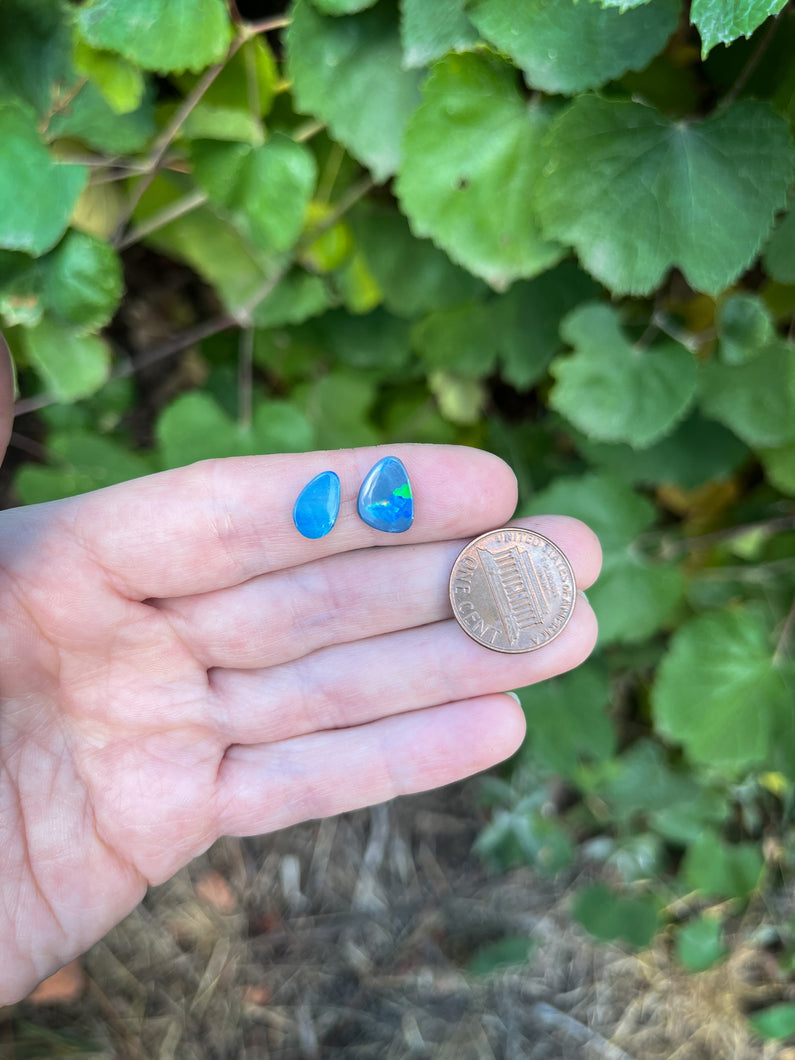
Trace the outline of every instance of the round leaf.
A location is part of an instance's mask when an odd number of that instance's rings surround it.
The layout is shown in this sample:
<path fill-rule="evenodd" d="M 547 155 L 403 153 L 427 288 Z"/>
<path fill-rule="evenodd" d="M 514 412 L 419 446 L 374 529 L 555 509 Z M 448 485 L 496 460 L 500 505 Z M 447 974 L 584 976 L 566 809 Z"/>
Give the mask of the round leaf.
<path fill-rule="evenodd" d="M 795 207 L 791 207 L 787 213 L 778 223 L 765 249 L 763 257 L 766 270 L 772 279 L 783 284 L 795 284 Z"/>
<path fill-rule="evenodd" d="M 560 335 L 575 348 L 575 354 L 558 358 L 550 368 L 557 382 L 550 395 L 550 404 L 590 437 L 601 441 L 626 442 L 636 448 L 645 448 L 665 435 L 686 412 L 695 394 L 697 369 L 694 357 L 680 344 L 670 341 L 642 351 L 625 339 L 616 311 L 607 304 L 582 305 L 564 319 Z"/>
<path fill-rule="evenodd" d="M 748 609 L 704 614 L 689 621 L 677 631 L 659 668 L 653 691 L 654 726 L 664 736 L 683 745 L 691 760 L 731 771 L 738 770 L 764 762 L 769 755 L 771 734 L 777 711 L 785 708 L 788 701 L 785 683 L 774 666 L 768 631 L 755 613 Z"/>
<path fill-rule="evenodd" d="M 631 70 L 642 70 L 662 48 L 677 26 L 680 7 L 679 0 L 653 0 L 624 13 L 598 3 L 573 0 L 527 0 L 518 9 L 515 0 L 480 0 L 472 9 L 470 17 L 482 34 L 518 64 L 531 87 L 550 93 L 571 94 L 601 85 Z"/>
<path fill-rule="evenodd" d="M 71 231 L 43 264 L 44 272 L 43 297 L 49 310 L 63 321 L 90 330 L 96 330 L 108 322 L 114 313 L 122 295 L 122 272 L 120 258 L 108 243 L 81 232 Z"/>
<path fill-rule="evenodd" d="M 706 415 L 723 423 L 751 446 L 780 446 L 795 440 L 795 346 L 783 340 L 775 340 L 752 360 L 744 364 L 730 365 L 712 362 L 702 366 L 701 407 Z"/>
<path fill-rule="evenodd" d="M 531 196 L 542 165 L 541 141 L 549 125 L 549 114 L 543 105 L 528 105 L 519 92 L 514 70 L 503 61 L 479 53 L 449 56 L 437 64 L 424 87 L 424 102 L 409 122 L 404 145 L 405 155 L 397 181 L 397 192 L 415 234 L 430 237 L 456 261 L 500 290 L 517 278 L 534 276 L 548 268 L 562 255 L 560 247 L 540 237 Z"/>
<path fill-rule="evenodd" d="M 306 213 L 316 182 L 316 165 L 313 155 L 306 147 L 285 136 L 276 134 L 265 145 L 253 147 L 245 143 L 221 143 L 213 141 L 201 141 L 195 144 L 192 153 L 197 183 L 207 191 L 212 201 L 225 208 L 233 220 L 252 240 L 256 246 L 265 251 L 280 252 L 287 250 L 294 244 L 302 230 Z"/>
<path fill-rule="evenodd" d="M 182 0 L 177 4 L 167 0 L 138 0 L 134 3 L 120 3 L 116 0 L 90 0 L 77 9 L 77 24 L 84 40 L 94 48 L 117 52 L 145 69 L 164 73 L 188 70 L 197 71 L 222 60 L 230 44 L 232 33 L 228 12 L 223 0 Z"/>
<path fill-rule="evenodd" d="M 108 379 L 111 358 L 110 349 L 102 339 L 95 335 L 85 335 L 75 328 L 63 327 L 45 316 L 34 328 L 25 329 L 22 339 L 27 356 L 41 377 L 48 392 L 58 400 L 67 402 L 92 394 Z"/>
<path fill-rule="evenodd" d="M 722 939 L 722 927 L 720 921 L 712 917 L 703 916 L 688 922 L 676 932 L 676 951 L 678 959 L 690 971 L 697 972 L 705 970 L 724 957 L 727 951 Z"/>
<path fill-rule="evenodd" d="M 772 318 L 766 304 L 756 294 L 740 293 L 729 298 L 719 306 L 717 317 L 717 325 L 720 342 L 720 354 L 723 361 L 728 364 L 740 364 L 753 359 L 770 340 L 773 336 L 774 330 Z"/>
<path fill-rule="evenodd" d="M 420 67 L 428 65 L 448 52 L 465 50 L 473 46 L 478 40 L 478 34 L 468 17 L 465 8 L 468 0 L 435 0 L 430 4 L 425 0 L 401 0 L 401 33 L 405 64 L 409 67 Z"/>
<path fill-rule="evenodd" d="M 288 66 L 297 108 L 326 122 L 334 137 L 371 170 L 376 180 L 383 181 L 397 169 L 403 133 L 407 119 L 419 102 L 420 73 L 402 69 L 401 48 L 396 11 L 387 3 L 353 16 L 339 18 L 322 16 L 307 0 L 296 0 L 287 32 Z"/>
<path fill-rule="evenodd" d="M 672 122 L 655 109 L 636 102 L 580 96 L 557 117 L 544 144 L 547 160 L 537 194 L 540 219 L 546 236 L 573 244 L 586 269 L 617 293 L 651 293 L 670 267 L 679 266 L 692 288 L 714 294 L 726 287 L 749 265 L 769 231 L 776 211 L 783 207 L 795 162 L 795 154 L 786 121 L 763 102 L 742 100 L 700 123 Z"/>
<path fill-rule="evenodd" d="M 702 53 L 704 57 L 718 43 L 729 44 L 740 36 L 749 36 L 763 21 L 783 8 L 787 0 L 746 0 L 742 4 L 728 3 L 724 0 L 694 0 L 691 9 L 691 19 L 698 29 L 702 39 Z"/>
<path fill-rule="evenodd" d="M 38 136 L 34 112 L 16 103 L 0 103 L 0 204 L 0 247 L 40 255 L 54 245 L 66 229 L 71 212 L 89 174 L 84 166 L 56 163 Z"/>

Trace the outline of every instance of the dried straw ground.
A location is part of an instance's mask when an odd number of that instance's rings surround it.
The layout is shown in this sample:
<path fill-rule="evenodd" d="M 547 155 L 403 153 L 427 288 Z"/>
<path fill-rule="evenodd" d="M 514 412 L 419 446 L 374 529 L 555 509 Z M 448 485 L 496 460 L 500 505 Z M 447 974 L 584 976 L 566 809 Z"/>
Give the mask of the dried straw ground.
<path fill-rule="evenodd" d="M 470 852 L 479 824 L 471 785 L 464 785 L 258 839 L 221 842 L 167 885 L 152 891 L 142 906 L 73 968 L 72 987 L 48 1003 L 28 1002 L 0 1013 L 0 1056 L 5 1060 L 68 1056 L 132 1060 L 240 1060 L 246 1058 L 381 1060 L 428 1058 L 435 1060 L 628 1060 L 793 1060 L 793 1052 L 750 1037 L 745 1017 L 749 1008 L 781 995 L 773 959 L 760 948 L 738 947 L 728 962 L 696 977 L 680 971 L 663 939 L 652 952 L 631 956 L 616 948 L 594 945 L 569 921 L 568 908 L 575 878 L 551 880 L 523 870 L 491 877 Z M 483 945 L 506 936 L 530 936 L 536 945 L 527 964 L 481 978 L 466 972 L 470 957 Z"/>

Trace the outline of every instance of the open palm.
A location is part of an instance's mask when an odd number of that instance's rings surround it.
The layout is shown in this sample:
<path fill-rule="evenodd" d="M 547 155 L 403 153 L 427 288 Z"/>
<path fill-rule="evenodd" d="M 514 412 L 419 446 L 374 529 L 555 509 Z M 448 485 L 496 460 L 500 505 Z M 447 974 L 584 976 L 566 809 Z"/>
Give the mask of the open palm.
<path fill-rule="evenodd" d="M 593 646 L 596 622 L 582 598 L 564 634 L 537 653 L 506 657 L 475 644 L 451 620 L 445 582 L 462 540 L 508 520 L 515 504 L 514 475 L 497 457 L 458 447 L 394 446 L 412 478 L 417 514 L 413 528 L 396 538 L 366 527 L 354 514 L 357 487 L 383 449 L 209 461 L 61 502 L 4 512 L 0 517 L 0 637 L 3 642 L 0 720 L 0 1003 L 15 1001 L 52 970 L 89 946 L 136 905 L 148 884 L 161 882 L 223 834 L 259 833 L 448 782 L 491 765 L 513 752 L 523 737 L 524 718 L 515 701 L 499 692 L 543 679 L 580 663 Z M 327 467 L 339 472 L 343 507 L 335 531 L 317 542 L 303 539 L 291 524 L 291 505 L 304 484 Z M 550 517 L 532 523 L 569 553 L 581 588 L 598 572 L 599 546 L 589 530 L 572 520 Z"/>

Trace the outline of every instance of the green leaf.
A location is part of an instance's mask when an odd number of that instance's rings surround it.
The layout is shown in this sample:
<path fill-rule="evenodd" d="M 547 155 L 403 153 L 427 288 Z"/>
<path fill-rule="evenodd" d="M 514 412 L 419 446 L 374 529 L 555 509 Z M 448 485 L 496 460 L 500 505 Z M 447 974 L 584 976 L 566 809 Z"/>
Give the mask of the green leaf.
<path fill-rule="evenodd" d="M 652 564 L 633 548 L 634 539 L 654 518 L 654 509 L 645 499 L 621 482 L 604 475 L 591 474 L 579 477 L 560 477 L 519 513 L 525 515 L 555 512 L 582 519 L 599 535 L 603 551 L 603 567 L 599 580 L 587 593 L 599 620 L 600 642 L 605 644 L 617 641 L 634 642 L 647 638 L 668 620 L 682 593 L 682 578 L 675 565 L 666 563 Z"/>
<path fill-rule="evenodd" d="M 606 711 L 610 696 L 606 667 L 599 661 L 591 661 L 569 673 L 520 690 L 519 694 L 527 720 L 528 735 L 522 753 L 562 776 L 573 777 L 583 759 L 608 757 L 615 752 L 615 735 Z"/>
<path fill-rule="evenodd" d="M 221 143 L 213 141 L 200 141 L 193 144 L 192 155 L 196 180 L 200 187 L 206 190 L 212 201 L 226 210 L 233 221 L 259 248 L 267 252 L 282 252 L 291 248 L 300 235 L 315 185 L 317 174 L 314 157 L 306 147 L 283 135 L 274 134 L 265 145 L 253 147 L 246 143 Z"/>
<path fill-rule="evenodd" d="M 795 345 L 782 340 L 774 340 L 751 361 L 737 365 L 727 365 L 714 361 L 702 366 L 701 407 L 705 415 L 715 419 L 729 427 L 750 446 L 781 446 L 795 439 Z"/>
<path fill-rule="evenodd" d="M 39 255 L 52 247 L 66 229 L 71 212 L 89 175 L 83 166 L 56 163 L 38 136 L 34 112 L 18 104 L 0 102 L 0 142 L 3 146 L 0 161 L 0 247 Z"/>
<path fill-rule="evenodd" d="M 60 401 L 71 401 L 91 394 L 106 382 L 109 374 L 111 357 L 110 350 L 106 343 L 96 335 L 85 334 L 79 329 L 62 326 L 45 315 L 36 326 L 25 330 L 21 338 L 27 356 L 44 382 L 47 392 Z"/>
<path fill-rule="evenodd" d="M 623 13 L 596 3 L 573 0 L 526 0 L 518 12 L 514 0 L 478 0 L 470 11 L 470 17 L 483 36 L 512 58 L 522 70 L 530 86 L 545 92 L 571 94 L 599 86 L 631 70 L 642 70 L 661 49 L 678 25 L 680 0 L 653 0 Z"/>
<path fill-rule="evenodd" d="M 783 446 L 772 448 L 763 448 L 758 453 L 764 467 L 766 476 L 771 484 L 784 493 L 790 496 L 795 496 L 795 440 Z"/>
<path fill-rule="evenodd" d="M 402 316 L 413 317 L 433 309 L 449 308 L 482 295 L 488 290 L 482 282 L 450 261 L 447 255 L 428 240 L 414 238 L 405 219 L 398 211 L 368 201 L 352 213 L 350 220 L 358 244 L 362 250 L 383 294 L 383 304 L 392 312 Z"/>
<path fill-rule="evenodd" d="M 602 941 L 612 941 L 623 940 L 638 949 L 647 946 L 655 935 L 658 924 L 658 902 L 652 895 L 641 895 L 634 897 L 625 897 L 616 893 L 603 884 L 596 883 L 583 888 L 577 895 L 573 910 L 574 917 L 586 930 Z"/>
<path fill-rule="evenodd" d="M 330 449 L 377 444 L 381 440 L 369 420 L 370 412 L 376 396 L 374 383 L 360 372 L 345 368 L 336 368 L 303 390 L 296 388 L 295 394 L 317 431 L 316 448 Z"/>
<path fill-rule="evenodd" d="M 599 290 L 596 284 L 572 262 L 564 262 L 533 279 L 515 283 L 500 300 L 497 311 L 499 322 L 495 335 L 502 361 L 502 377 L 517 389 L 526 389 L 540 379 L 552 358 L 563 347 L 559 332 L 561 319 L 579 304 L 598 296 Z"/>
<path fill-rule="evenodd" d="M 380 183 L 395 172 L 399 163 L 403 133 L 407 119 L 419 102 L 420 72 L 404 70 L 401 65 L 401 49 L 396 10 L 386 3 L 359 14 L 340 18 L 324 17 L 306 0 L 296 0 L 286 35 L 289 75 L 292 80 L 295 105 L 300 111 L 312 114 L 327 124 L 335 139 L 371 170 L 375 179 Z"/>
<path fill-rule="evenodd" d="M 70 95 L 77 77 L 71 63 L 72 33 L 66 7 L 51 0 L 4 0 L 0 5 L 0 100 L 21 100 L 31 105 L 41 117 L 49 115 L 61 99 Z"/>
<path fill-rule="evenodd" d="M 783 284 L 795 284 L 795 207 L 791 207 L 787 213 L 779 220 L 763 253 L 763 261 L 768 274 L 773 280 Z"/>
<path fill-rule="evenodd" d="M 687 848 L 681 868 L 681 874 L 687 886 L 713 898 L 734 898 L 745 899 L 758 885 L 764 865 L 761 853 L 757 844 L 751 843 L 728 844 L 714 831 L 705 831 Z"/>
<path fill-rule="evenodd" d="M 468 50 L 478 41 L 478 34 L 467 16 L 466 9 L 468 0 L 435 0 L 432 5 L 423 0 L 401 0 L 401 33 L 405 65 L 409 67 L 422 67 L 428 65 L 448 52 Z"/>
<path fill-rule="evenodd" d="M 568 834 L 556 820 L 542 814 L 542 806 L 546 796 L 541 789 L 531 795 L 520 799 L 511 809 L 498 811 L 478 838 L 475 848 L 481 857 L 504 870 L 518 864 L 529 864 L 546 873 L 555 873 L 571 864 L 574 854 L 573 845 Z"/>
<path fill-rule="evenodd" d="M 477 302 L 429 313 L 412 328 L 411 339 L 413 348 L 419 353 L 430 370 L 451 370 L 460 375 L 481 378 L 489 374 L 493 367 L 496 356 L 494 337 L 494 313 L 490 306 Z"/>
<path fill-rule="evenodd" d="M 151 139 L 156 129 L 152 102 L 147 96 L 137 110 L 121 115 L 116 113 L 95 85 L 88 81 L 66 108 L 61 109 L 53 115 L 48 125 L 47 132 L 50 139 L 67 138 L 81 141 L 96 150 L 110 154 L 131 154 L 143 149 Z"/>
<path fill-rule="evenodd" d="M 224 58 L 232 38 L 232 28 L 224 0 L 181 0 L 176 4 L 169 0 L 138 0 L 133 4 L 121 4 L 116 0 L 89 0 L 77 10 L 76 21 L 83 39 L 94 48 L 118 53 L 147 70 L 165 73 L 187 70 L 197 71 Z"/>
<path fill-rule="evenodd" d="M 786 685 L 774 664 L 769 632 L 756 613 L 746 608 L 732 611 L 707 613 L 692 619 L 680 627 L 659 667 L 652 693 L 655 727 L 661 735 L 683 745 L 690 760 L 732 772 L 765 762 L 770 753 L 771 733 L 777 711 L 785 709 L 788 700 Z"/>
<path fill-rule="evenodd" d="M 728 951 L 722 940 L 722 924 L 713 917 L 702 916 L 688 922 L 678 929 L 675 937 L 677 958 L 691 972 L 704 971 L 725 957 Z"/>
<path fill-rule="evenodd" d="M 717 43 L 729 44 L 740 36 L 748 37 L 764 20 L 780 11 L 785 6 L 786 0 L 748 0 L 743 4 L 729 3 L 724 0 L 694 0 L 690 13 L 692 22 L 696 25 L 702 40 L 702 58 L 706 56 Z"/>
<path fill-rule="evenodd" d="M 122 296 L 122 272 L 120 258 L 109 244 L 86 234 L 72 230 L 43 263 L 44 275 L 42 297 L 51 313 L 62 321 L 92 331 L 104 326 L 112 317 Z"/>
<path fill-rule="evenodd" d="M 145 78 L 140 68 L 118 55 L 108 51 L 95 49 L 78 38 L 75 43 L 74 60 L 76 70 L 91 80 L 114 112 L 120 114 L 124 114 L 137 110 L 143 101 L 145 86 Z"/>
<path fill-rule="evenodd" d="M 727 364 L 741 364 L 753 359 L 768 343 L 774 335 L 774 325 L 769 309 L 759 296 L 748 293 L 740 293 L 730 297 L 719 305 L 716 319 L 720 348 L 721 359 Z"/>
<path fill-rule="evenodd" d="M 246 41 L 224 65 L 222 70 L 202 96 L 202 102 L 215 112 L 226 111 L 238 111 L 250 116 L 262 117 L 270 111 L 275 96 L 280 88 L 280 72 L 275 58 L 264 35 Z M 188 95 L 196 86 L 200 75 L 185 73 L 174 78 L 184 95 Z"/>
<path fill-rule="evenodd" d="M 764 1038 L 773 1039 L 786 1039 L 795 1035 L 795 1004 L 789 1003 L 782 1003 L 752 1014 L 748 1019 L 755 1032 Z"/>
<path fill-rule="evenodd" d="M 448 422 L 465 426 L 477 424 L 482 419 L 487 400 L 486 388 L 477 380 L 460 376 L 454 373 L 441 370 L 436 370 L 431 372 L 428 378 L 428 387 L 435 398 L 441 415 Z"/>
<path fill-rule="evenodd" d="M 230 419 L 209 395 L 199 392 L 191 392 L 180 396 L 164 409 L 157 422 L 156 431 L 159 452 L 163 468 L 177 467 L 207 458 L 283 452 L 303 451 L 312 448 L 314 443 L 313 429 L 303 413 L 293 403 L 277 400 L 256 402 L 252 422 L 248 424 Z"/>
<path fill-rule="evenodd" d="M 352 14 L 373 6 L 377 0 L 312 0 L 316 8 L 321 12 L 328 15 L 339 15 Z"/>
<path fill-rule="evenodd" d="M 675 427 L 673 432 L 646 449 L 636 450 L 629 446 L 597 442 L 575 433 L 575 441 L 578 449 L 588 461 L 629 484 L 672 484 L 691 490 L 711 480 L 727 477 L 750 455 L 747 447 L 729 430 L 716 422 L 704 419 L 697 411 Z"/>
<path fill-rule="evenodd" d="M 653 828 L 656 833 L 675 843 L 684 845 L 700 835 L 706 826 L 723 824 L 730 809 L 723 792 L 706 787 L 692 773 L 674 769 L 670 764 L 661 745 L 649 739 L 642 739 L 633 744 L 617 758 L 604 760 L 579 772 L 578 785 L 588 794 L 592 794 L 609 808 L 611 820 L 622 829 Z"/>
<path fill-rule="evenodd" d="M 601 441 L 625 442 L 636 448 L 645 448 L 670 432 L 675 423 L 684 416 L 695 395 L 698 368 L 693 355 L 677 342 L 668 341 L 643 351 L 628 341 L 621 327 L 618 312 L 610 306 L 601 303 L 581 305 L 565 318 L 561 326 L 561 337 L 575 348 L 575 354 L 557 358 L 550 367 L 556 382 L 549 399 L 551 405 L 590 437 Z"/>
<path fill-rule="evenodd" d="M 479 948 L 470 959 L 467 966 L 467 971 L 472 975 L 480 977 L 490 975 L 497 971 L 526 964 L 535 946 L 534 940 L 526 936 L 517 935 L 504 938 Z"/>
<path fill-rule="evenodd" d="M 409 333 L 410 329 L 408 322 L 379 309 L 367 314 L 354 315 L 338 309 L 324 314 L 306 325 L 306 330 L 314 339 L 318 350 L 327 351 L 333 359 L 352 368 L 364 370 L 375 370 L 392 379 L 400 375 L 410 357 Z"/>
<path fill-rule="evenodd" d="M 269 260 L 226 220 L 220 217 L 210 207 L 200 207 L 160 228 L 146 240 L 159 249 L 190 264 L 204 280 L 216 288 L 227 309 L 234 313 L 245 307 L 256 294 L 265 289 L 265 283 L 277 279 L 279 266 L 275 261 Z M 135 219 L 142 220 L 146 215 L 138 212 Z M 266 321 L 258 316 L 257 322 L 265 325 Z M 156 182 L 161 190 L 163 182 Z"/>
<path fill-rule="evenodd" d="M 47 440 L 47 450 L 54 459 L 54 467 L 24 464 L 14 480 L 15 489 L 23 503 L 32 504 L 65 498 L 145 475 L 154 470 L 153 461 L 132 451 L 128 447 L 90 431 L 79 429 L 52 433 Z"/>
<path fill-rule="evenodd" d="M 654 109 L 640 103 L 587 96 L 580 96 L 555 119 L 543 146 L 547 160 L 537 194 L 539 214 L 546 236 L 573 244 L 585 268 L 617 293 L 651 293 L 671 266 L 680 267 L 692 288 L 714 294 L 726 287 L 749 265 L 769 232 L 776 210 L 782 208 L 792 176 L 795 154 L 786 122 L 765 103 L 744 99 L 699 123 L 673 122 Z"/>
<path fill-rule="evenodd" d="M 424 101 L 409 122 L 404 143 L 405 154 L 397 182 L 397 193 L 415 235 L 430 237 L 456 261 L 500 290 L 517 278 L 534 276 L 553 265 L 561 255 L 560 247 L 541 238 L 533 205 L 533 190 L 543 164 L 541 142 L 550 122 L 549 110 L 542 104 L 527 105 L 520 93 L 514 69 L 501 60 L 476 53 L 450 56 L 436 64 L 423 89 Z"/>
<path fill-rule="evenodd" d="M 252 313 L 253 322 L 259 327 L 279 327 L 289 324 L 298 324 L 325 311 L 330 303 L 329 291 L 322 278 L 311 274 L 299 268 L 294 268 L 288 272 L 270 292 L 259 303 Z"/>
<path fill-rule="evenodd" d="M 39 261 L 21 253 L 0 250 L 0 314 L 6 326 L 11 327 L 20 324 L 27 327 L 35 325 L 41 318 L 43 310 L 41 295 L 42 269 Z"/>

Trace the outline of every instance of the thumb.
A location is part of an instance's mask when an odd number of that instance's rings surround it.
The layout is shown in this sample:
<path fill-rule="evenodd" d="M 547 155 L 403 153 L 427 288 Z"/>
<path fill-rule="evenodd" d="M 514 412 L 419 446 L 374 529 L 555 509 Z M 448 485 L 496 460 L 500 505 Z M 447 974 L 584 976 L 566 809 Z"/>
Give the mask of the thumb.
<path fill-rule="evenodd" d="M 14 379 L 10 352 L 7 343 L 0 331 L 0 461 L 4 457 L 12 431 L 14 416 Z"/>

